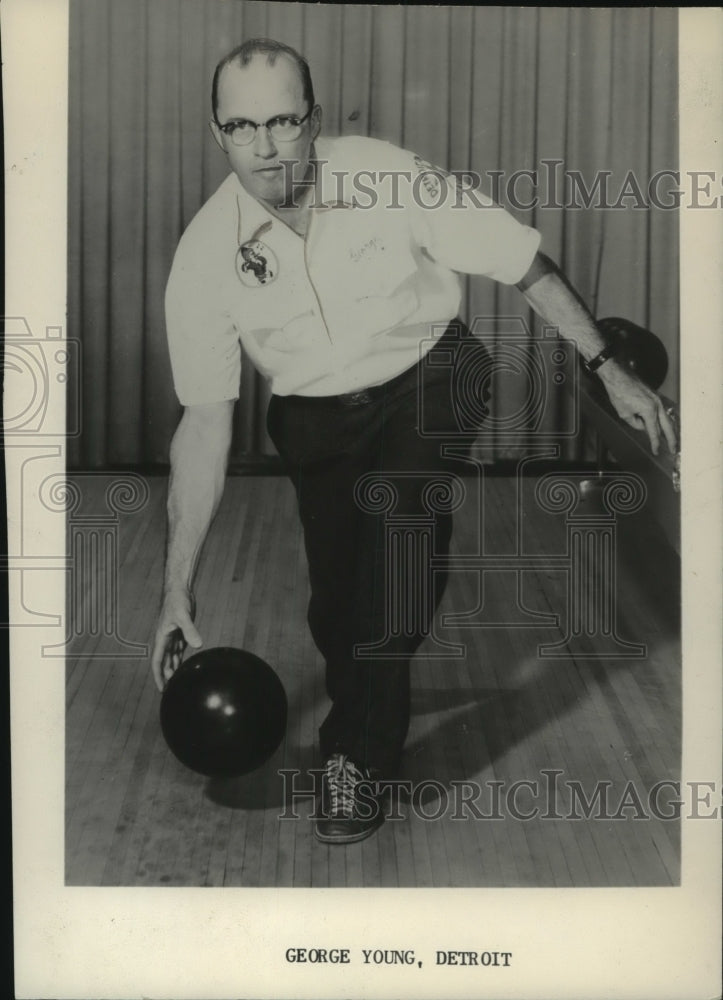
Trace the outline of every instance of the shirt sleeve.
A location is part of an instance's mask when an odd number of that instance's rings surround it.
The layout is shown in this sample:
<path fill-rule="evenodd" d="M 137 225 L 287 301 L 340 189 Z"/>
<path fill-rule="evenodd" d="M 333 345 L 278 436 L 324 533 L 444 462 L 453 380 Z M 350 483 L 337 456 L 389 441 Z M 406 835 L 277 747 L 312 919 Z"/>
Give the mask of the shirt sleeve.
<path fill-rule="evenodd" d="M 177 249 L 166 290 L 165 302 L 166 328 L 175 390 L 179 400 L 184 406 L 219 402 L 238 398 L 241 372 L 241 353 L 239 335 L 228 311 L 223 306 L 224 298 L 218 268 L 209 263 L 208 256 L 187 231 Z"/>
<path fill-rule="evenodd" d="M 527 273 L 541 242 L 541 233 L 521 223 L 484 193 L 467 183 L 468 178 L 458 178 L 409 153 L 411 164 L 411 205 L 420 242 L 435 260 L 457 272 L 484 275 L 505 284 L 515 284 Z"/>

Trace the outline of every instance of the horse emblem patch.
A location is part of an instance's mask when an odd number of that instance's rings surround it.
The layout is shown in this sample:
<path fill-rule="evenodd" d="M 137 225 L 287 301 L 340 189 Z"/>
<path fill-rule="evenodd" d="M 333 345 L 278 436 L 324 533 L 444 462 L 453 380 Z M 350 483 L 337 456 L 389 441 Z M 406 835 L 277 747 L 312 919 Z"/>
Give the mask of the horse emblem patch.
<path fill-rule="evenodd" d="M 242 283 L 247 287 L 257 287 L 269 284 L 274 281 L 278 273 L 278 262 L 274 253 L 267 245 L 258 240 L 250 240 L 241 245 L 237 251 L 235 263 L 237 275 Z"/>

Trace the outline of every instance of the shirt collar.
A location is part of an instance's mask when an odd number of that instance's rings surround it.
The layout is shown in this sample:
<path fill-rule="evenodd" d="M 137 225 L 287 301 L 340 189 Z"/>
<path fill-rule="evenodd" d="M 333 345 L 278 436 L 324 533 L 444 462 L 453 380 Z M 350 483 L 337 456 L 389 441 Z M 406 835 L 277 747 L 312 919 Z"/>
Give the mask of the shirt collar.
<path fill-rule="evenodd" d="M 317 199 L 318 210 L 323 211 L 342 208 L 353 208 L 353 199 L 348 190 L 348 178 L 346 174 L 334 173 L 335 164 L 334 159 L 334 140 L 320 139 L 315 144 L 315 151 L 318 164 Z"/>
<path fill-rule="evenodd" d="M 333 142 L 329 140 L 318 140 L 315 144 L 315 152 L 317 160 L 317 188 L 315 200 L 316 211 L 324 212 L 337 209 L 348 209 L 354 207 L 353 200 L 346 190 L 343 181 L 333 174 Z M 261 238 L 279 220 L 246 190 L 236 176 L 232 173 L 237 209 L 237 242 L 239 246 L 250 241 Z"/>
<path fill-rule="evenodd" d="M 236 240 L 238 246 L 259 238 L 271 228 L 275 218 L 265 207 L 246 191 L 236 176 L 232 175 L 235 182 L 233 186 L 236 205 Z"/>

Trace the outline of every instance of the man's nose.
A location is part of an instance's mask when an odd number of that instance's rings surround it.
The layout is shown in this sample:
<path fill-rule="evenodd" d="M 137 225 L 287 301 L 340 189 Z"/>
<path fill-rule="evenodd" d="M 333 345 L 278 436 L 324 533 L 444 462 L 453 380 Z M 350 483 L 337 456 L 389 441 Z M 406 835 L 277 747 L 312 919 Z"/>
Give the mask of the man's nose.
<path fill-rule="evenodd" d="M 256 131 L 255 140 L 255 151 L 258 156 L 264 158 L 270 158 L 274 156 L 277 151 L 269 131 L 265 126 L 258 126 Z"/>

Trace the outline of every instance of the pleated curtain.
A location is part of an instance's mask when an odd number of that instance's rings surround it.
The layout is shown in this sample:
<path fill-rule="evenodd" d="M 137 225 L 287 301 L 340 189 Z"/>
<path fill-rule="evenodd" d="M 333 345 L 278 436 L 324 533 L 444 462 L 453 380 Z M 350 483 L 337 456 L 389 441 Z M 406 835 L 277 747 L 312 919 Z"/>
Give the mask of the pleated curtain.
<path fill-rule="evenodd" d="M 70 0 L 69 235 L 68 333 L 82 342 L 83 434 L 70 445 L 70 466 L 77 468 L 163 465 L 181 412 L 173 391 L 164 324 L 164 289 L 178 239 L 198 209 L 222 181 L 228 168 L 208 129 L 211 78 L 217 61 L 246 37 L 267 36 L 291 44 L 309 58 L 326 135 L 360 134 L 391 140 L 448 170 L 474 170 L 490 179 L 487 189 L 510 207 L 507 181 L 515 171 L 537 171 L 537 183 L 520 174 L 515 215 L 543 232 L 543 249 L 559 262 L 597 316 L 621 315 L 654 330 L 668 347 L 671 369 L 662 391 L 677 399 L 678 359 L 678 218 L 673 210 L 633 207 L 634 197 L 617 209 L 570 207 L 563 177 L 559 185 L 561 208 L 545 204 L 553 172 L 577 171 L 590 189 L 598 172 L 606 171 L 613 200 L 632 171 L 644 192 L 656 171 L 677 169 L 677 12 L 667 8 L 476 8 L 274 3 L 228 0 Z M 269 389 L 246 363 L 235 421 L 233 459 L 274 453 L 263 423 Z M 528 315 L 519 293 L 477 276 L 464 280 L 463 319 Z M 516 450 L 504 442 L 491 449 L 491 458 L 510 457 Z M 514 382 L 497 393 L 525 391 Z"/>

